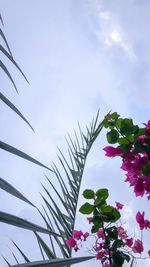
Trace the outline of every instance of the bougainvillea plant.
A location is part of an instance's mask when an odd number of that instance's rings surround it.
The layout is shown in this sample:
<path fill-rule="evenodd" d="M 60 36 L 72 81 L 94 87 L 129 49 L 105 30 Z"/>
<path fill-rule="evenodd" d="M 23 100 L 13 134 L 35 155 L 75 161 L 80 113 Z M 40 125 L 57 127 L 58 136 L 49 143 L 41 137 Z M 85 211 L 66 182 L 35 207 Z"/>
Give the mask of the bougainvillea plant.
<path fill-rule="evenodd" d="M 143 124 L 146 127 L 141 128 L 137 125 L 134 125 L 132 119 L 122 118 L 115 112 L 111 114 L 108 114 L 103 121 L 103 126 L 108 129 L 107 135 L 107 140 L 109 144 L 117 144 L 117 147 L 109 146 L 105 147 L 104 150 L 106 152 L 106 156 L 111 157 L 120 156 L 122 159 L 122 164 L 121 169 L 127 172 L 125 182 L 127 182 L 134 187 L 134 192 L 136 196 L 141 196 L 147 195 L 148 201 L 150 198 L 150 119 L 147 123 Z"/>
<path fill-rule="evenodd" d="M 94 237 L 94 242 L 90 251 L 90 252 L 96 256 L 96 259 L 101 261 L 103 267 L 110 267 L 108 266 L 120 267 L 124 265 L 124 261 L 130 262 L 131 257 L 133 261 L 136 257 L 135 253 L 136 254 L 141 254 L 144 250 L 144 246 L 142 240 L 137 239 L 131 235 L 129 236 L 121 223 L 121 211 L 124 205 L 116 201 L 115 207 L 108 205 L 106 201 L 109 195 L 108 189 L 104 188 L 98 190 L 95 192 L 90 189 L 86 189 L 83 193 L 84 199 L 90 199 L 91 203 L 87 202 L 81 206 L 80 210 L 81 214 L 90 215 L 87 219 L 91 226 L 91 233 L 74 230 L 72 237 L 65 241 L 69 247 L 74 249 L 74 251 L 78 251 L 82 247 L 82 243 L 86 241 L 86 239 L 90 237 Z M 138 212 L 136 217 L 142 227 L 143 221 L 143 215 Z M 150 251 L 148 251 L 148 255 L 150 255 Z"/>
<path fill-rule="evenodd" d="M 89 199 L 91 203 L 87 202 L 81 206 L 80 211 L 82 214 L 91 215 L 87 218 L 91 226 L 91 233 L 74 230 L 72 236 L 66 242 L 68 246 L 76 251 L 78 251 L 87 238 L 94 235 L 94 243 L 91 252 L 95 254 L 97 260 L 100 260 L 103 267 L 122 267 L 125 261 L 130 262 L 131 259 L 131 266 L 133 266 L 133 262 L 137 254 L 141 256 L 141 254 L 144 250 L 143 240 L 136 239 L 135 236 L 128 235 L 121 222 L 121 211 L 124 205 L 116 201 L 115 207 L 108 205 L 106 201 L 109 195 L 108 189 L 104 188 L 105 189 L 100 189 L 95 192 L 90 189 L 86 189 L 83 193 L 84 199 Z M 108 129 L 107 135 L 107 140 L 109 144 L 118 144 L 115 147 L 110 145 L 105 147 L 103 149 L 108 157 L 114 157 L 118 156 L 122 158 L 122 162 L 121 169 L 127 172 L 125 182 L 129 182 L 130 186 L 134 187 L 134 192 L 136 197 L 140 196 L 142 197 L 146 195 L 148 200 L 150 199 L 150 121 L 144 124 L 143 128 L 133 124 L 132 119 L 124 118 L 123 120 L 115 111 L 114 113 L 106 115 L 102 123 L 104 127 Z M 145 212 L 138 211 L 136 215 L 136 220 L 141 231 L 150 229 L 150 221 L 145 218 Z M 146 253 L 150 258 L 150 250 Z"/>

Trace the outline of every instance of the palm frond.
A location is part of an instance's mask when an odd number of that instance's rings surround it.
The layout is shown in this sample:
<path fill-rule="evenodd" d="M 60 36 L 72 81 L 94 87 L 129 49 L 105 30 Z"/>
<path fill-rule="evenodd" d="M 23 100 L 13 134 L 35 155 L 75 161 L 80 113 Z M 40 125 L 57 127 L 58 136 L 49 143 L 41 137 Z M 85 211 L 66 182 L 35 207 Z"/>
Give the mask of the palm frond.
<path fill-rule="evenodd" d="M 14 241 L 12 241 L 14 245 L 19 252 L 22 256 L 25 262 L 30 262 L 30 261 L 26 255 L 25 254 Z"/>
<path fill-rule="evenodd" d="M 11 252 L 12 255 L 16 263 L 19 264 L 19 262 L 16 256 L 12 250 L 8 247 Z"/>
<path fill-rule="evenodd" d="M 0 142 L 0 148 L 6 151 L 16 155 L 17 156 L 18 156 L 31 162 L 47 169 L 53 172 L 53 170 L 41 163 L 27 154 L 20 150 L 19 150 L 16 148 L 12 146 L 1 141 Z"/>
<path fill-rule="evenodd" d="M 0 222 L 7 223 L 5 224 L 10 224 L 20 228 L 23 228 L 28 230 L 35 231 L 48 234 L 55 235 L 60 237 L 61 235 L 51 231 L 48 229 L 44 228 L 40 226 L 30 222 L 17 216 L 12 215 L 4 212 L 0 211 Z"/>
<path fill-rule="evenodd" d="M 11 56 L 1 44 L 0 46 L 0 50 L 11 62 L 19 71 L 27 82 L 29 83 L 28 79 L 27 78 L 19 66 L 13 58 L 12 55 Z M 2 34 L 1 31 L 0 34 Z"/>
<path fill-rule="evenodd" d="M 2 24 L 3 27 L 4 25 L 4 24 L 1 14 L 0 15 L 0 20 Z"/>
<path fill-rule="evenodd" d="M 10 55 L 12 56 L 10 57 L 13 57 L 9 46 L 6 38 L 1 28 L 0 30 L 0 34 L 8 50 Z M 1 17 L 1 19 L 2 19 L 2 18 Z"/>
<path fill-rule="evenodd" d="M 16 85 L 10 73 L 7 68 L 0 59 L 0 66 L 1 68 L 8 77 L 12 83 L 17 93 L 18 93 L 18 90 Z"/>
<path fill-rule="evenodd" d="M 35 232 L 36 237 L 38 241 L 41 245 L 42 248 L 46 255 L 47 255 L 48 259 L 55 259 L 55 256 L 49 247 L 46 243 L 40 236 L 41 235 L 39 235 Z"/>
<path fill-rule="evenodd" d="M 22 114 L 11 101 L 7 98 L 0 92 L 0 99 L 10 108 L 19 116 L 27 123 L 34 133 L 34 130 L 32 126 L 31 125 L 27 120 Z"/>
<path fill-rule="evenodd" d="M 50 190 L 42 184 L 46 197 L 42 194 L 41 194 L 45 204 L 47 216 L 45 219 L 48 223 L 47 217 L 52 219 L 52 223 L 55 227 L 55 231 L 60 233 L 62 236 L 62 240 L 60 245 L 64 248 L 67 253 L 67 257 L 71 257 L 71 250 L 67 246 L 65 240 L 69 238 L 72 234 L 74 228 L 79 194 L 80 190 L 81 183 L 86 161 L 88 154 L 93 144 L 103 127 L 101 123 L 98 123 L 99 112 L 98 111 L 96 118 L 92 120 L 90 127 L 87 127 L 87 132 L 85 136 L 79 125 L 79 137 L 75 131 L 75 140 L 71 139 L 70 134 L 66 140 L 68 146 L 68 150 L 69 160 L 64 155 L 60 149 L 59 150 L 58 159 L 60 167 L 59 169 L 53 162 L 52 168 L 54 176 L 57 179 L 59 186 L 54 185 L 50 178 L 46 176 L 46 178 L 50 186 Z"/>
<path fill-rule="evenodd" d="M 12 266 L 11 265 L 7 259 L 2 255 L 1 255 L 4 260 L 8 266 Z"/>
<path fill-rule="evenodd" d="M 86 261 L 87 261 L 94 258 L 93 256 L 89 257 L 80 257 L 76 258 L 60 259 L 55 259 L 51 260 L 39 261 L 27 263 L 17 265 L 13 265 L 10 267 L 62 267 L 71 265 L 79 263 Z"/>
<path fill-rule="evenodd" d="M 15 188 L 10 184 L 4 180 L 5 179 L 0 178 L 0 188 L 5 191 L 14 196 L 20 199 L 33 206 L 34 208 L 35 206 L 35 205 L 31 203 L 28 199 Z"/>

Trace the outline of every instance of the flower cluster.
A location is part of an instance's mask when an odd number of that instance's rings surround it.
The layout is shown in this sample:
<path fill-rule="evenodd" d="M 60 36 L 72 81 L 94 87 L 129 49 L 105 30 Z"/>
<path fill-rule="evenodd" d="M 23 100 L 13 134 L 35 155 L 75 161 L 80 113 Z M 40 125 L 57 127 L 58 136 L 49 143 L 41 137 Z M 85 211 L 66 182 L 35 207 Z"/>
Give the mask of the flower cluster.
<path fill-rule="evenodd" d="M 150 229 L 150 221 L 146 219 L 144 219 L 145 213 L 145 212 L 140 213 L 139 211 L 136 215 L 136 220 L 139 225 L 140 229 L 141 230 L 146 229 Z"/>
<path fill-rule="evenodd" d="M 83 233 L 80 229 L 80 231 L 76 230 L 73 230 L 73 234 L 71 238 L 70 236 L 70 238 L 66 240 L 66 244 L 67 244 L 69 248 L 73 248 L 75 251 L 76 253 L 79 249 L 79 245 L 81 245 L 82 241 L 86 241 L 86 240 L 89 235 L 89 233 L 87 232 Z"/>
<path fill-rule="evenodd" d="M 102 261 L 104 267 L 109 267 L 110 263 L 109 259 L 113 256 L 113 250 L 117 243 L 120 245 L 118 246 L 127 250 L 125 251 L 129 251 L 131 248 L 130 252 L 137 253 L 141 254 L 144 250 L 143 243 L 141 240 L 137 239 L 138 240 L 133 240 L 133 238 L 128 236 L 126 231 L 122 225 L 121 225 L 117 227 L 113 226 L 113 230 L 110 235 L 110 233 L 107 228 L 99 228 L 99 229 L 95 234 L 95 243 L 92 250 L 94 250 L 96 254 L 96 259 Z M 79 249 L 79 245 L 80 247 L 82 245 L 82 241 L 86 241 L 87 237 L 89 237 L 90 236 L 88 232 L 83 233 L 80 229 L 80 231 L 74 230 L 73 233 L 72 237 L 66 240 L 66 244 L 67 244 L 69 248 L 73 248 L 76 253 Z M 114 243 L 114 237 L 113 239 L 112 233 L 118 235 Z M 109 239 L 109 244 L 105 241 Z M 149 249 L 148 254 L 150 257 L 150 251 Z M 126 257 L 128 256 L 125 253 Z"/>
<path fill-rule="evenodd" d="M 118 143 L 118 147 L 107 146 L 103 149 L 106 153 L 105 155 L 109 157 L 114 157 L 118 156 L 122 157 L 122 162 L 121 169 L 126 171 L 126 177 L 125 182 L 129 182 L 130 186 L 134 186 L 134 191 L 136 196 L 142 196 L 146 194 L 148 199 L 150 199 L 150 120 L 145 124 L 145 128 L 140 128 L 136 125 L 134 125 L 132 120 L 127 118 L 123 119 L 115 112 L 106 116 L 103 122 L 104 127 L 111 130 L 107 133 L 107 139 L 109 144 L 113 144 Z"/>
<path fill-rule="evenodd" d="M 123 153 L 119 147 L 115 148 L 111 146 L 108 146 L 103 149 L 106 153 L 105 155 L 109 157 L 112 157 L 119 156 L 123 157 L 123 162 L 121 166 L 121 169 L 125 171 L 127 171 L 126 176 L 125 182 L 129 182 L 131 187 L 132 186 L 134 187 L 134 191 L 136 196 L 142 196 L 146 193 L 148 195 L 148 199 L 150 199 L 150 174 L 148 175 L 144 175 L 142 171 L 148 167 L 149 167 L 150 162 L 146 153 L 145 152 L 137 153 L 138 154 L 134 155 L 133 154 L 134 151 L 132 147 L 129 152 L 124 154 Z"/>
<path fill-rule="evenodd" d="M 129 262 L 131 257 L 136 253 L 140 254 L 144 251 L 143 240 L 135 239 L 127 234 L 127 232 L 121 224 L 120 219 L 121 215 L 119 211 L 123 209 L 124 205 L 119 202 L 115 201 L 115 207 L 108 205 L 106 201 L 109 195 L 108 189 L 105 188 L 97 190 L 96 192 L 90 189 L 86 189 L 83 193 L 84 198 L 88 200 L 92 200 L 93 204 L 87 202 L 81 206 L 80 211 L 82 214 L 93 215 L 87 218 L 87 220 L 91 226 L 91 233 L 74 230 L 72 236 L 66 240 L 66 244 L 71 248 L 72 248 L 77 252 L 82 245 L 82 242 L 86 241 L 87 237 L 94 238 L 94 245 L 92 246 L 91 253 L 95 255 L 96 259 L 101 261 L 103 267 L 109 267 L 113 263 L 120 267 L 122 266 L 125 260 Z M 136 217 L 137 221 L 142 229 L 148 227 L 148 221 L 144 219 L 144 213 L 138 212 Z M 117 261 L 121 261 L 120 265 L 118 265 Z M 150 255 L 150 251 L 148 251 L 148 255 Z"/>

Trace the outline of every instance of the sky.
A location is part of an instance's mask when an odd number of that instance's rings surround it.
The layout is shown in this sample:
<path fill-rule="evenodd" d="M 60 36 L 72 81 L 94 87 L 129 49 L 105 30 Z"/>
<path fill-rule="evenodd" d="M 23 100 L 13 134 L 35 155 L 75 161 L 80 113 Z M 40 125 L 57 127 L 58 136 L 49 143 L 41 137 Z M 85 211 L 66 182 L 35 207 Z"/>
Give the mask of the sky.
<path fill-rule="evenodd" d="M 64 138 L 68 132 L 72 135 L 78 120 L 83 127 L 88 124 L 100 108 L 100 119 L 111 110 L 116 111 L 122 116 L 133 118 L 135 123 L 140 125 L 150 119 L 150 107 L 149 103 L 150 95 L 150 39 L 149 18 L 150 0 L 131 0 L 126 1 L 112 0 L 81 0 L 21 0 L 0 0 L 2 16 L 5 24 L 4 31 L 15 59 L 26 75 L 30 84 L 25 81 L 13 66 L 8 63 L 6 59 L 2 58 L 9 66 L 18 88 L 18 96 L 4 73 L 0 74 L 2 92 L 14 103 L 30 122 L 35 130 L 35 135 L 26 124 L 2 103 L 1 108 L 0 124 L 1 140 L 22 150 L 49 166 L 53 160 L 57 162 L 57 146 L 64 151 L 66 146 Z M 86 188 L 100 188 L 107 187 L 110 191 L 110 203 L 117 201 L 125 204 L 124 219 L 127 223 L 127 228 L 136 232 L 135 215 L 138 210 L 145 210 L 148 218 L 149 214 L 147 199 L 135 198 L 131 188 L 123 182 L 124 174 L 120 169 L 121 162 L 117 159 L 106 158 L 102 149 L 106 144 L 105 135 L 105 130 L 98 138 L 88 158 L 80 193 Z M 45 183 L 44 174 L 51 175 L 48 171 L 0 150 L 0 162 L 1 176 L 24 194 L 40 208 L 41 202 L 41 182 Z M 0 223 L 0 252 L 13 262 L 10 248 L 16 253 L 12 245 L 11 239 L 15 240 L 32 260 L 40 259 L 38 248 L 35 244 L 34 253 L 29 246 L 30 242 L 34 242 L 34 238 L 31 233 Z M 33 221 L 39 224 L 43 223 L 36 212 L 24 203 L 0 190 L 0 209 Z M 78 213 L 75 228 L 84 230 L 87 226 L 86 219 Z M 90 262 L 78 264 L 78 266 L 99 266 L 99 263 L 94 260 Z M 145 234 L 146 249 L 149 250 L 149 237 Z M 5 267 L 4 261 L 0 257 L 0 266 Z M 87 255 L 87 249 L 83 247 L 82 255 Z M 150 263 L 143 261 L 142 266 L 148 267 Z M 83 202 L 82 195 L 79 200 L 79 207 Z M 141 267 L 141 260 L 137 265 Z"/>

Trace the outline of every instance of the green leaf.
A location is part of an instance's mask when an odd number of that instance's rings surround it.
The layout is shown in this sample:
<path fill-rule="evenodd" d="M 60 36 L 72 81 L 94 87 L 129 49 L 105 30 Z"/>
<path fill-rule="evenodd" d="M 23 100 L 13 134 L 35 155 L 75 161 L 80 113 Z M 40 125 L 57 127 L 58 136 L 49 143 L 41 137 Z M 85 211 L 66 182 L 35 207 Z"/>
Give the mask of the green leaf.
<path fill-rule="evenodd" d="M 121 126 L 120 130 L 121 134 L 126 135 L 126 134 L 130 134 L 134 133 L 135 130 L 132 119 L 128 119 L 126 118 L 121 121 Z"/>
<path fill-rule="evenodd" d="M 108 205 L 109 206 L 103 207 L 102 205 L 101 210 L 102 214 L 104 217 L 105 218 L 104 221 L 109 222 L 117 222 L 115 221 L 119 220 L 120 216 L 121 216 L 118 210 L 115 208 Z"/>
<path fill-rule="evenodd" d="M 132 146 L 131 144 L 122 144 L 118 147 L 125 153 L 128 152 L 128 150 L 129 152 Z"/>
<path fill-rule="evenodd" d="M 114 227 L 105 228 L 105 230 L 110 238 L 115 240 L 116 239 L 118 238 L 118 234 L 117 227 L 113 226 Z"/>
<path fill-rule="evenodd" d="M 150 137 L 148 136 L 145 141 L 146 144 L 150 145 Z"/>
<path fill-rule="evenodd" d="M 122 240 L 118 239 L 117 240 L 116 239 L 112 245 L 112 250 L 114 251 L 118 250 L 116 249 L 119 248 L 123 246 L 123 244 L 124 244 Z"/>
<path fill-rule="evenodd" d="M 101 224 L 97 222 L 97 223 L 94 224 L 91 229 L 91 233 L 95 233 L 98 232 L 99 229 Z"/>
<path fill-rule="evenodd" d="M 119 138 L 118 141 L 119 145 L 124 145 L 129 144 L 129 141 L 125 138 Z"/>
<path fill-rule="evenodd" d="M 107 199 L 109 195 L 108 189 L 104 188 L 102 189 L 100 189 L 96 191 L 96 196 L 100 199 Z"/>
<path fill-rule="evenodd" d="M 123 120 L 122 118 L 119 118 L 116 123 L 116 126 L 119 130 L 121 128 L 121 124 Z"/>
<path fill-rule="evenodd" d="M 84 198 L 89 199 L 93 199 L 95 195 L 94 191 L 90 189 L 85 189 L 87 190 L 84 190 L 83 194 Z"/>
<path fill-rule="evenodd" d="M 114 253 L 113 254 L 112 258 L 113 256 L 113 260 L 116 265 L 116 267 L 122 267 L 124 263 L 124 260 L 123 253 L 119 251 L 117 251 Z"/>
<path fill-rule="evenodd" d="M 137 137 L 143 135 L 147 134 L 146 133 L 146 128 L 140 128 L 138 127 L 136 131 L 135 130 L 134 135 Z"/>
<path fill-rule="evenodd" d="M 23 228 L 29 230 L 45 233 L 58 236 L 62 236 L 58 234 L 42 227 L 33 223 L 30 222 L 21 218 L 7 213 L 1 212 L 0 213 L 0 222 L 1 222 L 13 225 L 17 227 Z"/>
<path fill-rule="evenodd" d="M 150 164 L 145 165 L 142 169 L 143 176 L 144 174 L 145 176 L 149 174 L 150 174 Z"/>
<path fill-rule="evenodd" d="M 17 265 L 12 265 L 12 267 L 63 267 L 68 266 L 82 262 L 95 258 L 96 257 L 90 256 L 86 257 L 71 258 L 63 259 L 55 259 L 51 260 L 39 261 L 27 263 L 25 263 Z"/>
<path fill-rule="evenodd" d="M 119 211 L 115 208 L 113 208 L 113 212 L 114 218 L 112 221 L 113 222 L 115 222 L 119 220 L 121 216 Z"/>
<path fill-rule="evenodd" d="M 101 198 L 97 197 L 94 202 L 94 207 L 102 208 L 100 207 L 105 206 L 107 205 L 107 204 L 105 199 L 103 198 Z"/>
<path fill-rule="evenodd" d="M 108 128 L 108 120 L 106 119 L 105 118 L 102 122 L 103 127 Z"/>
<path fill-rule="evenodd" d="M 119 120 L 117 119 L 121 116 L 116 112 L 115 112 L 111 114 L 112 119 L 117 120 Z"/>
<path fill-rule="evenodd" d="M 106 138 L 107 136 L 107 140 L 109 144 L 114 144 L 118 141 L 119 135 L 119 133 L 114 129 L 111 130 L 111 131 L 107 133 Z"/>
<path fill-rule="evenodd" d="M 124 253 L 123 254 L 124 258 L 128 263 L 130 260 L 130 256 Z"/>
<path fill-rule="evenodd" d="M 91 214 L 93 212 L 94 208 L 94 206 L 86 202 L 85 204 L 80 207 L 79 211 L 83 214 Z"/>

